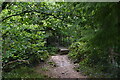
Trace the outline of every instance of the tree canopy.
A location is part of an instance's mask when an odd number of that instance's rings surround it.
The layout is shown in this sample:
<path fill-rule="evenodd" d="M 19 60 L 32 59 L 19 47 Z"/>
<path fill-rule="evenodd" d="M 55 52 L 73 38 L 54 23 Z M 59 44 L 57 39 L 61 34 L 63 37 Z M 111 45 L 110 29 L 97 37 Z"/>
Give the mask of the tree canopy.
<path fill-rule="evenodd" d="M 2 59 L 5 72 L 10 66 L 8 66 L 10 62 L 17 60 L 19 62 L 14 64 L 15 65 L 20 65 L 19 61 L 23 60 L 27 61 L 31 64 L 37 64 L 37 63 L 45 61 L 50 55 L 52 55 L 51 51 L 55 52 L 57 50 L 55 46 L 64 46 L 69 47 L 70 51 L 68 55 L 74 60 L 81 65 L 92 67 L 99 67 L 100 70 L 106 73 L 110 73 L 112 77 L 118 77 L 120 73 L 119 69 L 120 65 L 120 34 L 119 36 L 120 28 L 120 22 L 119 18 L 120 10 L 119 12 L 120 7 L 119 3 L 95 3 L 65 2 L 51 2 L 53 3 L 45 2 L 3 2 L 1 6 L 2 6 L 1 14 L 0 15 L 1 17 L 0 24 L 2 27 L 1 31 L 2 35 Z M 114 69 L 114 71 L 110 70 Z M 13 68 L 13 63 L 12 66 Z"/>

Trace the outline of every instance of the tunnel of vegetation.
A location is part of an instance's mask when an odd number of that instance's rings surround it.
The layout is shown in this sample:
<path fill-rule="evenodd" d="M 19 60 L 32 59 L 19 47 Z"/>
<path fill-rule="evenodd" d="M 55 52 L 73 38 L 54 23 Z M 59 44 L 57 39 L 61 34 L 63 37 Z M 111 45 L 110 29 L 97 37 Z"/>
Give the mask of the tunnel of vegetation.
<path fill-rule="evenodd" d="M 2 2 L 0 3 L 2 8 L 1 13 L 0 15 L 2 19 L 0 25 L 2 26 L 1 30 L 2 36 L 1 41 L 2 39 L 2 50 L 3 72 L 8 72 L 12 70 L 21 66 L 32 66 L 41 62 L 44 62 L 50 55 L 54 55 L 56 53 L 57 47 L 61 46 L 68 47 L 70 51 L 68 55 L 69 55 L 70 59 L 71 57 L 75 62 L 80 64 L 80 66 L 78 70 L 91 69 L 89 72 L 83 71 L 86 74 L 90 76 L 90 75 L 95 73 L 90 71 L 98 70 L 96 71 L 104 73 L 110 77 L 116 77 L 120 76 L 120 37 L 120 22 L 119 17 L 120 19 L 120 13 L 119 8 L 120 10 L 120 4 L 118 3 L 82 3 L 76 2 L 72 3 L 66 2 L 68 3 L 60 2 L 53 3 L 41 2 L 40 3 L 34 2 L 26 2 L 28 3 L 20 2 Z M 96 74 L 93 75 L 95 76 L 101 75 L 96 73 Z"/>

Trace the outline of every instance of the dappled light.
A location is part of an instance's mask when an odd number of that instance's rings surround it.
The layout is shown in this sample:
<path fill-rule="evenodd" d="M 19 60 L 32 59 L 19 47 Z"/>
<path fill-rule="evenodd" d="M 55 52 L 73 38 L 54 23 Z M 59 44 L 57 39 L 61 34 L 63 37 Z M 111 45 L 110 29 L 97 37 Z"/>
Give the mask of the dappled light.
<path fill-rule="evenodd" d="M 67 2 L 53 2 L 55 3 L 49 2 L 0 2 L 2 8 L 1 9 L 0 14 L 1 20 L 0 18 L 1 32 L 2 34 L 0 38 L 1 42 L 0 43 L 2 46 L 0 51 L 2 52 L 2 77 L 5 78 L 61 78 L 120 78 L 120 22 L 119 17 L 120 19 L 120 3 L 115 2 L 108 3 L 110 2 L 101 3 L 93 2 L 95 3 Z"/>

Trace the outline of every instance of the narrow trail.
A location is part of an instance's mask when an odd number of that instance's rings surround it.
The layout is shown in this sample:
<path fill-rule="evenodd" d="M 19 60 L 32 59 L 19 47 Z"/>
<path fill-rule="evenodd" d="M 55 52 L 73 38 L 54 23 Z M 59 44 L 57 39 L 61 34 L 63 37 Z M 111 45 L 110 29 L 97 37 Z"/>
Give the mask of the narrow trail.
<path fill-rule="evenodd" d="M 74 70 L 75 65 L 69 60 L 67 55 L 54 55 L 56 56 L 51 56 L 50 58 L 46 63 L 38 65 L 36 68 L 36 71 L 40 73 L 44 74 L 52 78 L 87 78 L 87 77 L 82 75 L 81 73 L 76 71 L 77 70 Z M 50 64 L 50 62 L 54 63 L 54 66 Z"/>

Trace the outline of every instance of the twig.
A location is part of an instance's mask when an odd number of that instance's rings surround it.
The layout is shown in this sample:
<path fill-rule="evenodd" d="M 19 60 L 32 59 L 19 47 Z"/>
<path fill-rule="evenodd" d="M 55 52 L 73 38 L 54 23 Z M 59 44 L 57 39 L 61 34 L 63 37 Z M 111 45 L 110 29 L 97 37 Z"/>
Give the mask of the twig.
<path fill-rule="evenodd" d="M 3 67 L 4 67 L 13 63 L 18 62 L 27 62 L 29 65 L 29 61 L 27 60 L 17 60 L 9 62 L 8 63 L 3 65 Z"/>

